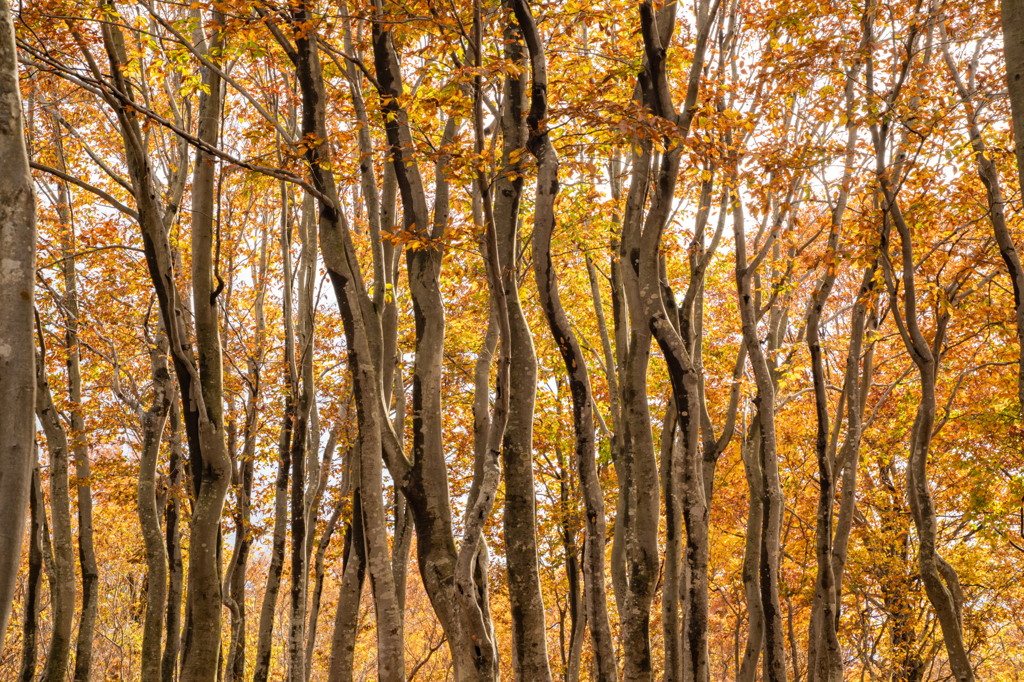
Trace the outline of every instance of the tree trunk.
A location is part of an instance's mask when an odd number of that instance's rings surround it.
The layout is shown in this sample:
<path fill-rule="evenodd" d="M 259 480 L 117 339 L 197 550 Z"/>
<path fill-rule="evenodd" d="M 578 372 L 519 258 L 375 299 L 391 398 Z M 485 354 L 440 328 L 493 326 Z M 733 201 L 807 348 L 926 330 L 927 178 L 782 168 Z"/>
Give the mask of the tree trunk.
<path fill-rule="evenodd" d="M 738 682 L 754 682 L 757 678 L 757 667 L 763 649 L 765 624 L 761 593 L 759 567 L 762 537 L 764 482 L 761 467 L 761 439 L 759 422 L 755 419 L 748 435 L 744 436 L 741 446 L 741 454 L 748 486 L 748 513 L 745 537 L 745 548 L 741 574 L 747 607 L 747 638 L 737 677 Z"/>
<path fill-rule="evenodd" d="M 220 657 L 222 598 L 221 567 L 221 516 L 231 476 L 231 468 L 224 437 L 223 392 L 223 374 L 217 298 L 224 284 L 214 257 L 214 212 L 218 198 L 215 192 L 216 165 L 213 155 L 197 149 L 192 189 L 192 282 L 199 383 L 202 395 L 199 425 L 202 457 L 198 468 L 192 466 L 198 477 L 197 492 L 190 534 L 188 594 L 192 620 L 192 637 L 184 656 L 182 674 L 186 680 L 216 680 Z M 204 87 L 199 106 L 198 139 L 214 147 L 219 139 L 222 93 L 221 77 L 216 69 L 205 67 L 202 74 Z M 216 8 L 211 11 L 212 35 L 207 38 L 198 27 L 199 49 L 217 60 L 224 43 L 220 29 L 225 16 Z"/>
<path fill-rule="evenodd" d="M 275 483 L 274 511 L 270 563 L 267 570 L 267 578 L 260 612 L 253 682 L 266 682 L 270 673 L 273 638 L 273 628 L 284 561 L 287 526 L 288 482 L 291 463 L 291 450 L 290 446 L 293 411 L 291 397 L 286 397 L 285 414 L 282 421 L 278 447 L 279 458 Z"/>
<path fill-rule="evenodd" d="M 18 679 L 22 682 L 33 682 L 36 678 L 39 630 L 39 618 L 43 563 L 43 542 L 42 535 L 45 530 L 45 509 L 38 466 L 32 474 L 30 500 L 30 517 L 29 560 L 24 601 L 24 615 L 22 633 L 22 655 Z"/>
<path fill-rule="evenodd" d="M 161 665 L 161 679 L 165 682 L 175 682 L 178 678 L 178 659 L 180 651 L 181 629 L 181 609 L 183 578 L 183 563 L 180 534 L 181 498 L 184 486 L 183 481 L 184 458 L 182 451 L 182 430 L 178 397 L 175 393 L 171 400 L 169 420 L 170 424 L 170 451 L 168 477 L 168 493 L 165 511 L 165 542 L 168 561 L 167 606 L 165 625 L 166 640 Z"/>
<path fill-rule="evenodd" d="M 147 570 L 147 588 L 140 669 L 143 679 L 160 680 L 163 648 L 164 619 L 167 603 L 168 556 L 161 527 L 156 484 L 156 473 L 160 447 L 173 393 L 170 376 L 164 354 L 165 343 L 151 351 L 154 394 L 150 408 L 144 413 L 139 409 L 143 435 L 137 496 L 137 509 L 145 546 Z"/>
<path fill-rule="evenodd" d="M 337 187 L 330 166 L 330 149 L 326 124 L 326 96 L 317 44 L 304 32 L 295 40 L 297 77 L 302 95 L 302 132 L 324 142 L 306 151 L 318 202 L 321 250 L 336 293 L 346 333 L 358 424 L 359 486 L 363 511 L 353 522 L 363 524 L 367 568 L 370 573 L 377 619 L 378 675 L 383 682 L 405 680 L 403 619 L 399 607 L 387 542 L 384 505 L 381 497 L 383 433 L 391 430 L 383 414 L 378 359 L 380 350 L 380 324 L 362 280 Z M 292 9 L 292 20 L 300 25 L 310 20 L 310 7 L 301 3 Z M 404 478 L 395 459 L 391 459 L 393 477 L 397 480 Z"/>
<path fill-rule="evenodd" d="M 1024 5 L 1018 0 L 1000 0 L 1007 85 L 1011 107 L 1015 150 L 1020 187 L 1024 189 Z M 1018 251 L 1010 233 L 1006 228 L 1002 202 L 998 202 L 998 218 L 993 208 L 990 216 L 1000 252 L 1005 264 L 1013 286 L 1019 357 L 1018 364 L 1018 396 L 1022 412 L 1024 412 L 1024 275 Z M 983 169 L 982 165 L 992 165 L 984 156 L 984 147 L 979 149 L 975 140 L 975 134 L 971 134 L 979 165 L 979 172 L 986 187 L 991 208 L 994 200 L 1000 199 L 997 174 L 993 175 L 994 170 Z"/>
<path fill-rule="evenodd" d="M 69 448 L 66 430 L 53 402 L 45 371 L 45 348 L 36 360 L 37 383 L 36 400 L 36 412 L 45 434 L 50 468 L 50 498 L 55 566 L 52 612 L 52 632 L 43 678 L 49 682 L 63 682 L 67 677 L 70 654 L 76 592 L 69 492 Z"/>
<path fill-rule="evenodd" d="M 503 105 L 501 115 L 502 145 L 502 167 L 494 181 L 493 218 L 501 270 L 501 284 L 509 322 L 508 344 L 510 357 L 509 408 L 501 450 L 505 491 L 503 520 L 508 587 L 513 628 L 513 669 L 518 680 L 549 680 L 551 675 L 548 660 L 544 606 L 540 580 L 537 541 L 537 522 L 533 465 L 533 423 L 536 394 L 537 361 L 530 328 L 520 301 L 517 264 L 520 254 L 518 227 L 524 173 L 511 154 L 525 145 L 526 133 L 522 118 L 525 102 L 525 85 L 523 77 L 510 74 L 505 77 Z M 516 64 L 524 64 L 524 50 L 514 27 L 507 25 L 502 29 L 505 40 L 505 58 Z"/>
<path fill-rule="evenodd" d="M 112 87 L 103 95 L 116 114 L 126 155 L 150 277 L 154 287 L 177 376 L 188 443 L 195 499 L 191 525 L 188 582 L 188 624 L 181 674 L 188 680 L 211 681 L 217 677 L 221 633 L 220 518 L 230 478 L 230 465 L 225 448 L 222 418 L 222 381 L 217 299 L 220 289 L 213 286 L 213 186 L 214 170 L 211 155 L 198 151 L 193 185 L 192 260 L 193 297 L 198 351 L 197 359 L 185 322 L 187 312 L 176 286 L 173 258 L 164 208 L 158 202 L 153 171 L 134 98 L 135 92 L 126 75 L 127 51 L 121 26 L 108 23 L 102 26 L 103 41 L 111 68 L 109 76 L 96 73 Z M 207 89 L 200 101 L 200 138 L 209 145 L 216 142 L 220 108 L 220 80 L 212 69 L 203 70 Z M 104 0 L 103 9 L 116 12 L 111 2 Z M 214 18 L 218 26 L 222 17 L 215 9 Z M 214 31 L 214 40 L 219 41 L 219 30 Z"/>
<path fill-rule="evenodd" d="M 759 584 L 764 621 L 764 678 L 772 682 L 786 681 L 785 646 L 779 595 L 780 536 L 784 504 L 779 476 L 775 424 L 775 386 L 761 342 L 758 336 L 754 294 L 751 283 L 753 273 L 746 254 L 743 206 L 736 200 L 733 205 L 736 246 L 736 284 L 742 323 L 743 337 L 756 385 L 755 402 L 761 441 L 759 451 L 760 466 L 763 483 L 761 501 L 762 511 L 761 548 L 759 566 Z"/>
<path fill-rule="evenodd" d="M 0 154 L 4 161 L 0 174 L 0 252 L 5 260 L 0 276 L 0 518 L 5 519 L 0 529 L 0 646 L 5 638 L 18 574 L 32 472 L 34 464 L 35 354 L 33 347 L 33 300 L 35 276 L 35 204 L 33 183 L 23 135 L 22 114 L 13 23 L 8 0 L 0 0 Z"/>
<path fill-rule="evenodd" d="M 602 682 L 617 679 L 615 655 L 608 615 L 604 565 L 605 561 L 606 520 L 603 494 L 597 469 L 594 418 L 594 402 L 584 356 L 561 302 L 556 272 L 551 259 L 551 241 L 556 222 L 554 205 L 558 190 L 558 159 L 547 133 L 547 67 L 541 39 L 529 5 L 525 0 L 514 0 L 513 7 L 516 22 L 526 44 L 531 64 L 531 106 L 527 116 L 528 136 L 526 145 L 538 163 L 534 220 L 534 273 L 541 304 L 552 335 L 562 357 L 572 396 L 575 439 L 575 460 L 578 466 L 585 507 L 585 529 L 584 586 L 587 616 L 591 631 L 597 679 Z"/>
<path fill-rule="evenodd" d="M 807 666 L 809 682 L 841 682 L 843 675 L 842 653 L 838 637 L 839 609 L 839 592 L 834 571 L 834 510 L 837 464 L 831 444 L 838 435 L 842 420 L 841 415 L 831 430 L 825 371 L 820 335 L 821 317 L 838 274 L 840 252 L 839 245 L 843 221 L 853 177 L 858 129 L 852 122 L 848 122 L 843 174 L 837 199 L 831 213 L 831 226 L 825 265 L 826 269 L 812 295 L 805 333 L 811 359 L 812 381 L 815 399 L 816 431 L 815 449 L 819 478 L 819 493 L 816 517 L 816 539 L 815 550 L 817 565 L 814 599 L 812 607 Z M 855 103 L 854 92 L 860 68 L 858 64 L 847 72 L 845 95 L 847 121 L 853 120 Z M 847 365 L 847 378 L 843 390 L 849 390 L 851 378 L 854 383 L 859 382 L 859 361 Z M 859 346 L 851 336 L 850 350 L 859 356 Z M 859 408 L 859 390 L 853 398 Z M 855 327 L 859 320 L 855 319 L 851 322 Z"/>
<path fill-rule="evenodd" d="M 337 608 L 331 646 L 331 657 L 328 678 L 333 681 L 350 682 L 353 678 L 353 670 L 360 604 L 365 573 L 365 547 L 361 520 L 362 508 L 359 492 L 357 487 L 352 494 L 352 518 L 346 530 L 343 557 L 342 581 L 339 590 Z M 352 452 L 353 465 L 358 467 L 358 452 Z M 353 479 L 358 481 L 358 472 L 354 472 Z"/>
<path fill-rule="evenodd" d="M 316 462 L 319 452 L 309 452 L 310 436 L 310 419 L 315 399 L 313 356 L 314 350 L 314 297 L 317 244 L 312 195 L 304 194 L 299 224 L 302 242 L 298 272 L 298 358 L 293 357 L 288 367 L 297 369 L 294 385 L 298 391 L 296 398 L 296 420 L 292 439 L 291 518 L 290 615 L 289 632 L 287 641 L 289 682 L 304 682 L 307 676 L 305 665 L 305 631 L 308 582 L 307 545 L 312 539 L 310 532 L 315 530 L 315 516 L 310 513 L 309 505 L 318 482 L 312 478 L 316 472 L 309 472 L 310 482 L 307 489 L 306 456 Z"/>
<path fill-rule="evenodd" d="M 313 655 L 316 644 L 316 635 L 325 575 L 325 553 L 334 534 L 344 506 L 340 501 L 335 506 L 333 511 L 317 544 L 314 563 L 314 582 L 306 632 L 307 639 L 305 653 L 306 669 L 311 672 L 313 668 Z"/>

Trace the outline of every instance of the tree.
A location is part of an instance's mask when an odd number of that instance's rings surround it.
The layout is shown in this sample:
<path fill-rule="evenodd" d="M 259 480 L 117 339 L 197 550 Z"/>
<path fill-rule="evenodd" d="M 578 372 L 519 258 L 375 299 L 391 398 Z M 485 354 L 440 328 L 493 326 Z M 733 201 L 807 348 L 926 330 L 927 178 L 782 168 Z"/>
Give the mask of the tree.
<path fill-rule="evenodd" d="M 3 459 L 0 465 L 0 516 L 5 520 L 0 539 L 0 633 L 6 633 L 20 561 L 22 534 L 25 523 L 34 453 L 32 441 L 35 382 L 32 305 L 33 301 L 35 261 L 35 200 L 24 137 L 14 29 L 9 5 L 5 0 L 0 6 L 0 98 L 3 102 L 3 112 L 0 117 L 0 150 L 6 160 L 0 197 L 0 250 L 4 255 L 4 266 L 0 281 L 0 379 L 0 455 Z"/>

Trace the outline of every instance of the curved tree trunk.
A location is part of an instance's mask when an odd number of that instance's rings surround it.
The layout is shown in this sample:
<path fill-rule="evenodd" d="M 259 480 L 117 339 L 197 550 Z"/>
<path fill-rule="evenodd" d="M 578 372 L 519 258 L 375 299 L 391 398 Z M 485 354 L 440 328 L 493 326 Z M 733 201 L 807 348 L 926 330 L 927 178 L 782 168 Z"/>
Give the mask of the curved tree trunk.
<path fill-rule="evenodd" d="M 399 608 L 387 539 L 384 504 L 381 496 L 383 441 L 385 430 L 391 431 L 384 414 L 378 363 L 381 348 L 380 321 L 366 292 L 337 187 L 330 166 L 330 148 L 326 123 L 326 94 L 315 36 L 304 32 L 295 40 L 297 77 L 302 95 L 302 132 L 324 142 L 307 150 L 306 157 L 318 197 L 319 229 L 322 255 L 336 293 L 348 343 L 349 370 L 352 377 L 358 425 L 358 480 L 363 511 L 353 522 L 363 524 L 367 568 L 371 577 L 377 619 L 378 675 L 383 682 L 405 680 L 403 617 Z M 310 20 L 311 7 L 301 3 L 292 9 L 292 20 L 299 26 Z M 395 480 L 404 479 L 397 458 L 389 460 Z"/>
<path fill-rule="evenodd" d="M 510 74 L 505 77 L 503 105 L 501 115 L 502 145 L 502 168 L 494 181 L 493 208 L 494 229 L 501 268 L 500 277 L 509 324 L 508 346 L 510 355 L 509 408 L 501 450 L 505 492 L 503 517 L 508 586 L 513 628 L 513 669 L 518 680 L 550 680 L 543 597 L 540 580 L 537 541 L 537 522 L 533 465 L 533 423 L 536 394 L 537 361 L 530 328 L 520 301 L 517 264 L 520 254 L 518 227 L 523 182 L 520 164 L 512 161 L 514 151 L 524 146 L 527 137 L 522 117 L 525 105 L 525 83 L 523 78 Z M 513 26 L 505 25 L 505 58 L 517 64 L 524 64 L 524 49 Z"/>
<path fill-rule="evenodd" d="M 43 678 L 49 682 L 63 682 L 67 676 L 70 654 L 75 601 L 75 578 L 69 492 L 69 449 L 67 433 L 54 405 L 45 371 L 45 349 L 37 356 L 36 367 L 37 377 L 36 410 L 45 435 L 50 466 L 50 498 L 55 566 L 54 574 L 52 631 Z"/>
<path fill-rule="evenodd" d="M 527 147 L 538 163 L 534 221 L 534 273 L 541 304 L 552 335 L 563 359 L 572 397 L 575 438 L 575 456 L 584 497 L 585 523 L 584 586 L 587 616 L 591 631 L 597 680 L 603 681 L 617 679 L 615 655 L 608 615 L 604 565 L 605 559 L 606 520 L 603 494 L 597 468 L 593 397 L 584 356 L 561 302 L 556 274 L 551 258 L 551 240 L 555 225 L 554 205 L 558 190 L 558 159 L 547 133 L 547 67 L 541 39 L 527 0 L 514 0 L 513 7 L 516 22 L 527 46 L 531 64 L 530 109 L 527 118 L 528 133 Z"/>
<path fill-rule="evenodd" d="M 746 254 L 743 208 L 736 200 L 733 205 L 736 242 L 736 284 L 742 322 L 743 338 L 755 379 L 757 415 L 761 441 L 758 456 L 763 483 L 761 493 L 762 524 L 761 529 L 761 550 L 758 570 L 761 607 L 764 621 L 764 678 L 773 682 L 785 682 L 786 676 L 784 633 L 779 597 L 780 536 L 784 503 L 779 476 L 775 423 L 775 385 L 758 335 L 754 294 L 751 283 L 753 273 Z"/>
<path fill-rule="evenodd" d="M 106 76 L 93 64 L 94 74 L 110 86 L 103 96 L 117 117 L 138 214 L 146 258 L 178 380 L 185 431 L 187 435 L 195 500 L 191 525 L 188 582 L 188 625 L 181 674 L 188 680 L 213 681 L 219 669 L 221 624 L 220 519 L 232 471 L 224 444 L 221 361 L 217 300 L 220 288 L 214 286 L 213 241 L 213 157 L 202 150 L 197 153 L 192 201 L 192 276 L 198 356 L 185 323 L 187 309 L 177 288 L 168 221 L 175 211 L 165 211 L 159 202 L 153 169 L 135 102 L 136 91 L 126 76 L 128 56 L 121 26 L 107 23 L 102 26 L 103 41 L 111 69 Z M 216 143 L 220 108 L 220 81 L 213 69 L 204 69 L 204 82 L 208 89 L 201 99 L 199 137 L 208 144 Z M 112 2 L 104 0 L 103 10 L 116 12 Z M 215 9 L 213 22 L 219 26 L 222 17 Z M 214 40 L 219 42 L 219 29 L 214 31 Z"/>

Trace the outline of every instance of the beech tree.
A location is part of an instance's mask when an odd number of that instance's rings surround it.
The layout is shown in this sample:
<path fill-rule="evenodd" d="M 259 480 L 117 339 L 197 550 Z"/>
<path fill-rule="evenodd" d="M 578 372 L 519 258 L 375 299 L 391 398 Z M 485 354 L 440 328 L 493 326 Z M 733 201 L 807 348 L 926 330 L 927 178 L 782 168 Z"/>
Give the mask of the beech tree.
<path fill-rule="evenodd" d="M 4 528 L 0 533 L 0 626 L 0 641 L 4 641 L 18 574 L 21 541 L 28 506 L 29 482 L 33 466 L 34 448 L 31 435 L 35 402 L 35 382 L 32 304 L 34 287 L 35 239 L 35 206 L 33 186 L 26 152 L 14 30 L 10 7 L 6 1 L 0 4 L 0 98 L 3 102 L 3 112 L 0 116 L 0 147 L 6 160 L 0 197 L 0 242 L 4 262 L 0 284 L 0 336 L 0 368 L 0 408 L 2 441 L 0 445 L 0 496 L 3 500 L 0 515 L 4 520 Z"/>

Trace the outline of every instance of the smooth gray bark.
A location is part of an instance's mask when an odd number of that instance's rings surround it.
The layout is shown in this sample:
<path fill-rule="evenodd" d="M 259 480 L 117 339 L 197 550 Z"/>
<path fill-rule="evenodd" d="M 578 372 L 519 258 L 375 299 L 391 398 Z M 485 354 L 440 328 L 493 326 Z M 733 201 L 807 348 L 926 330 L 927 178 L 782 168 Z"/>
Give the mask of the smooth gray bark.
<path fill-rule="evenodd" d="M 35 353 L 33 346 L 33 303 L 35 271 L 35 198 L 24 137 L 14 29 L 8 0 L 0 0 L 0 158 L 5 159 L 0 169 L 0 345 L 0 517 L 5 521 L 0 527 L 0 645 L 6 633 L 19 567 L 25 522 L 28 510 L 31 473 L 34 465 Z"/>

